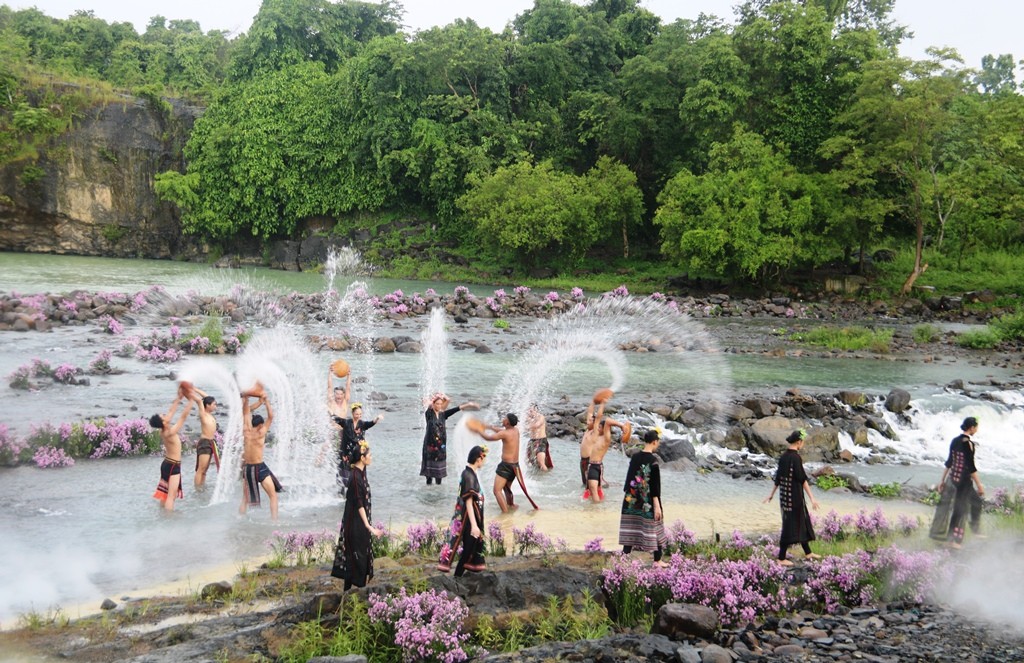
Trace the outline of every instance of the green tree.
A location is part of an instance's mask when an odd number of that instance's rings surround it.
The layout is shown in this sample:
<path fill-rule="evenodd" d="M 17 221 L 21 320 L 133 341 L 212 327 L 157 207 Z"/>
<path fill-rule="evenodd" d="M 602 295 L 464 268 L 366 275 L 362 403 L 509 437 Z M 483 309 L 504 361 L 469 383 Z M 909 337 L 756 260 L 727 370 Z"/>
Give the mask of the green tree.
<path fill-rule="evenodd" d="M 637 185 L 637 177 L 626 166 L 609 157 L 605 156 L 600 158 L 592 169 L 585 174 L 583 184 L 596 199 L 594 213 L 598 227 L 610 229 L 618 227 L 621 231 L 623 258 L 629 258 L 629 229 L 639 226 L 643 216 L 644 208 L 642 195 Z"/>
<path fill-rule="evenodd" d="M 684 169 L 668 182 L 658 199 L 659 207 L 653 220 L 661 229 L 664 253 L 692 272 L 767 282 L 780 276 L 797 263 L 813 261 L 824 249 L 814 223 L 814 185 L 810 178 L 797 172 L 784 156 L 766 143 L 762 137 L 738 127 L 731 142 L 714 145 L 708 171 L 698 176 Z"/>

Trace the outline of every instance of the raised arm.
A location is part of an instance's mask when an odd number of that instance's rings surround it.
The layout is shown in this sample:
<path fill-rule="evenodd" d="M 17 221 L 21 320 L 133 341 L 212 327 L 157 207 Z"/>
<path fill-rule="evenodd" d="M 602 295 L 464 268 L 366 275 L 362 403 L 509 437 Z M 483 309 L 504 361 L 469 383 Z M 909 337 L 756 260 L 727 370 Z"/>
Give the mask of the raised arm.
<path fill-rule="evenodd" d="M 193 405 L 193 401 L 188 401 L 179 418 L 178 421 L 171 426 L 170 432 L 175 434 L 178 433 L 183 426 L 186 419 Z"/>
<path fill-rule="evenodd" d="M 244 432 L 249 432 L 252 430 L 251 419 L 251 409 L 249 403 L 249 396 L 244 393 L 241 394 L 242 406 L 242 426 Z"/>
<path fill-rule="evenodd" d="M 480 432 L 479 435 L 487 441 L 503 441 L 504 439 L 505 430 L 503 429 L 492 426 L 487 426 L 484 431 Z"/>
<path fill-rule="evenodd" d="M 273 420 L 273 414 L 271 406 L 265 395 L 259 401 L 265 406 L 267 411 L 267 415 L 265 423 L 268 430 Z"/>

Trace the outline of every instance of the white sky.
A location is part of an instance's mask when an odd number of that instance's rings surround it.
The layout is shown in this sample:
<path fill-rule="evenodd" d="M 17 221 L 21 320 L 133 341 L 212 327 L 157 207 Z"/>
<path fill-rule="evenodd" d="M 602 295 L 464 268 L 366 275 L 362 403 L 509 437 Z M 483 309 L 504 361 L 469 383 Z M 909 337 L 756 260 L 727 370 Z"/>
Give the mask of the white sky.
<path fill-rule="evenodd" d="M 898 22 L 909 26 L 915 34 L 914 40 L 903 43 L 903 55 L 923 59 L 926 46 L 953 46 L 959 51 L 967 66 L 979 68 L 982 55 L 1012 53 L 1017 60 L 1024 58 L 1024 42 L 1019 35 L 1024 24 L 1024 2 L 1013 0 L 896 0 L 893 16 Z M 92 9 L 96 16 L 108 21 L 131 21 L 141 34 L 152 15 L 161 15 L 169 19 L 192 19 L 199 22 L 203 30 L 221 29 L 233 32 L 246 31 L 261 4 L 259 0 L 83 0 L 0 0 L 14 8 L 36 7 L 52 17 L 65 18 L 80 9 Z M 534 0 L 399 0 L 405 9 L 405 23 L 411 31 L 446 24 L 457 18 L 472 18 L 477 24 L 499 31 L 518 14 L 532 7 Z M 668 23 L 678 18 L 694 18 L 701 12 L 717 15 L 732 22 L 735 0 L 640 0 L 642 5 Z"/>

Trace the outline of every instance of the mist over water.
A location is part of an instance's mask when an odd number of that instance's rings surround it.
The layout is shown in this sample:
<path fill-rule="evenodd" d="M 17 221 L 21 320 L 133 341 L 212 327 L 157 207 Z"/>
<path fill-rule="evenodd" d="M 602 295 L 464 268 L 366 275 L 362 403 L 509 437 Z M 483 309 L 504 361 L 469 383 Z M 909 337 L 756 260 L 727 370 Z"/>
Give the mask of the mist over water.
<path fill-rule="evenodd" d="M 950 585 L 938 588 L 936 595 L 937 600 L 948 604 L 959 613 L 996 624 L 1004 626 L 1017 635 L 1024 635 L 1024 564 L 1020 563 L 1024 555 L 1024 540 L 1006 538 L 996 534 L 993 538 L 969 541 L 965 548 L 950 558 L 953 577 Z"/>

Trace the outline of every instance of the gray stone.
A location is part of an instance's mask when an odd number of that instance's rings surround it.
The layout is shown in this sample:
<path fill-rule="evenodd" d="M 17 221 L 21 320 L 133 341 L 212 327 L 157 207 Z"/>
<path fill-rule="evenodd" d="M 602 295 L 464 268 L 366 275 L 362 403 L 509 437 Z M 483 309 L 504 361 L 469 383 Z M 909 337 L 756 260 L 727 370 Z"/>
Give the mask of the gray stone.
<path fill-rule="evenodd" d="M 911 396 L 909 392 L 903 389 L 897 388 L 893 388 L 887 396 L 884 403 L 884 407 L 889 411 L 895 413 L 899 413 L 904 411 L 909 407 Z"/>
<path fill-rule="evenodd" d="M 695 648 L 689 645 L 687 645 L 676 649 L 676 656 L 679 663 L 702 663 L 701 653 Z"/>
<path fill-rule="evenodd" d="M 117 607 L 117 603 L 113 601 L 113 600 L 109 598 L 105 598 L 100 607 L 101 610 L 107 611 L 115 609 Z"/>
<path fill-rule="evenodd" d="M 751 398 L 743 401 L 743 406 L 752 411 L 755 417 L 762 418 L 773 415 L 776 407 L 769 400 L 760 398 Z"/>
<path fill-rule="evenodd" d="M 858 391 L 842 390 L 836 394 L 836 399 L 840 402 L 848 406 L 859 406 L 865 404 L 867 399 L 864 393 Z"/>
<path fill-rule="evenodd" d="M 221 581 L 205 585 L 201 590 L 200 595 L 203 600 L 213 600 L 223 598 L 230 595 L 232 591 L 232 584 L 226 581 Z"/>
<path fill-rule="evenodd" d="M 701 663 L 733 663 L 733 656 L 730 651 L 718 645 L 711 644 L 704 647 L 701 652 Z"/>
<path fill-rule="evenodd" d="M 777 656 L 795 657 L 804 655 L 806 650 L 801 646 L 793 644 L 786 644 L 775 648 L 773 653 Z"/>
<path fill-rule="evenodd" d="M 422 353 L 422 346 L 420 342 L 416 341 L 408 341 L 403 343 L 402 343 L 396 347 L 396 351 L 400 353 Z"/>
<path fill-rule="evenodd" d="M 689 639 L 693 637 L 702 638 L 712 638 L 719 628 L 719 617 L 715 610 L 706 606 L 694 604 L 685 604 L 669 603 L 662 606 L 658 611 L 651 632 L 655 634 L 661 634 L 675 640 Z"/>

